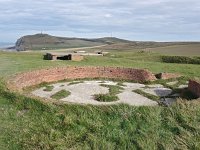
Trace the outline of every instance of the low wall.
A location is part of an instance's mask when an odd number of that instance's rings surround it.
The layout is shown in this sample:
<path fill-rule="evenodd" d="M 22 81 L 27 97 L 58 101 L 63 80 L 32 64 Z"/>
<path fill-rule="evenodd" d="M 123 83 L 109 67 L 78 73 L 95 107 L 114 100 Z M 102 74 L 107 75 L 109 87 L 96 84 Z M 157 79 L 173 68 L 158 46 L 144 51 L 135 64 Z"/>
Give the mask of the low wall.
<path fill-rule="evenodd" d="M 177 78 L 181 77 L 181 75 L 176 73 L 158 73 L 160 74 L 156 74 L 156 77 L 159 79 L 165 79 L 163 80 L 170 79 Z"/>
<path fill-rule="evenodd" d="M 46 69 L 38 70 L 30 72 L 19 74 L 15 76 L 12 80 L 8 82 L 8 86 L 11 85 L 13 89 L 14 88 L 18 90 L 22 89 L 26 87 L 35 85 L 39 84 L 43 82 L 52 82 L 60 80 L 69 79 L 93 78 L 109 78 L 116 79 L 133 80 L 139 82 L 151 81 L 156 80 L 155 76 L 152 73 L 147 70 L 141 69 L 126 68 L 114 67 L 78 67 L 70 66 L 68 67 L 63 67 Z"/>
<path fill-rule="evenodd" d="M 199 81 L 191 80 L 189 82 L 188 88 L 195 96 L 200 97 L 200 82 Z"/>

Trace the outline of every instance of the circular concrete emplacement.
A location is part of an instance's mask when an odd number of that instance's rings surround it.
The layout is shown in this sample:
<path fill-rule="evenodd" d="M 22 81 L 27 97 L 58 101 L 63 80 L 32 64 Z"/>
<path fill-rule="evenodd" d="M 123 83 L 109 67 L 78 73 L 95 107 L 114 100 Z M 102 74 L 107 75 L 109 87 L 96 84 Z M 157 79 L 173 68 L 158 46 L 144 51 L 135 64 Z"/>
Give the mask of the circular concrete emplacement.
<path fill-rule="evenodd" d="M 52 99 L 52 95 L 56 95 L 59 91 L 64 90 L 69 91 L 70 94 L 68 96 L 60 98 L 60 101 L 71 103 L 82 104 L 102 105 L 121 104 L 119 103 L 128 104 L 134 106 L 155 106 L 159 104 L 155 101 L 133 91 L 136 90 L 141 90 L 144 92 L 152 94 L 158 96 L 166 96 L 170 94 L 172 90 L 163 87 L 162 85 L 152 85 L 147 87 L 146 89 L 146 85 L 137 83 L 131 83 L 125 82 L 121 84 L 117 82 L 111 81 L 103 81 L 97 80 L 95 81 L 79 81 L 60 83 L 59 83 L 48 85 L 52 87 L 50 90 L 45 90 L 46 87 L 42 87 L 32 92 L 32 94 L 39 97 L 48 99 Z M 119 99 L 117 101 L 109 102 L 100 102 L 96 100 L 95 101 L 94 95 L 97 94 L 109 94 L 110 90 L 109 91 L 109 86 L 113 86 L 120 87 L 120 92 L 116 93 L 117 98 Z M 159 92 L 156 91 L 161 91 Z"/>

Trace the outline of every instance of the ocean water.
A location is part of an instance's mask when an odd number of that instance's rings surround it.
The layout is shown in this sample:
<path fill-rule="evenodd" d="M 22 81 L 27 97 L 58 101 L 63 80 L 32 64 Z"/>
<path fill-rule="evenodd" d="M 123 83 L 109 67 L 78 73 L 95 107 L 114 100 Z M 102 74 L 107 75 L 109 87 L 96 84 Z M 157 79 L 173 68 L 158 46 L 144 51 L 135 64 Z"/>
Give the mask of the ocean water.
<path fill-rule="evenodd" d="M 5 48 L 12 47 L 16 44 L 14 43 L 4 42 L 0 42 L 0 48 Z"/>

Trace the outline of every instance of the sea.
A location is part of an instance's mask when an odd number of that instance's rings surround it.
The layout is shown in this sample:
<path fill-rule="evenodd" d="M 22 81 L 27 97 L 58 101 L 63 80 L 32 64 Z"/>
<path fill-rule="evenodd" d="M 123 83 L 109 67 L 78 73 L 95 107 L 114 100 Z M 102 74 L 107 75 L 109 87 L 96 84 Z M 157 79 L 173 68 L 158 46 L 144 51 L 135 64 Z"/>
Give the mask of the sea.
<path fill-rule="evenodd" d="M 0 42 L 0 50 L 6 50 L 11 51 L 9 50 L 13 50 L 15 49 L 11 49 L 9 48 L 14 47 L 15 43 L 5 42 Z"/>

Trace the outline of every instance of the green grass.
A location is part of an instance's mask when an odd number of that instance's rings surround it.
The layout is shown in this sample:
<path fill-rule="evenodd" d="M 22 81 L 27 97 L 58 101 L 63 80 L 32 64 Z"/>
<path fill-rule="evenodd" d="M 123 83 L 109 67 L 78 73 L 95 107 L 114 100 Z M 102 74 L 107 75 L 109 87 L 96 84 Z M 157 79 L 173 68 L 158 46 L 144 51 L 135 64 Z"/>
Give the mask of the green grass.
<path fill-rule="evenodd" d="M 200 129 L 199 125 L 200 111 L 200 105 L 198 100 L 186 101 L 188 100 L 180 100 L 174 105 L 170 107 L 136 107 L 125 105 L 104 106 L 76 105 L 66 104 L 62 105 L 56 101 L 52 103 L 43 102 L 38 100 L 23 96 L 17 93 L 13 93 L 7 90 L 3 81 L 14 74 L 43 68 L 72 65 L 81 66 L 112 66 L 123 67 L 146 68 L 155 73 L 164 72 L 177 72 L 183 74 L 187 78 L 179 80 L 184 83 L 188 78 L 200 77 L 200 69 L 199 65 L 187 64 L 169 64 L 161 62 L 160 55 L 152 53 L 143 53 L 141 54 L 130 51 L 126 52 L 115 52 L 105 57 L 87 57 L 83 62 L 49 61 L 42 60 L 42 53 L 12 53 L 0 52 L 0 78 L 0 149 L 31 149 L 108 149 L 195 149 L 199 149 Z M 109 92 L 118 93 L 120 89 L 114 88 Z M 166 83 L 161 79 L 158 82 Z M 114 53 L 114 57 L 110 56 Z M 170 88 L 176 88 L 176 86 Z"/>
<path fill-rule="evenodd" d="M 181 45 L 175 45 L 171 46 L 159 47 L 147 49 L 153 52 L 155 52 L 160 53 L 165 55 L 168 54 L 166 55 L 181 56 L 200 56 L 200 48 L 199 50 L 200 45 L 198 42 L 197 44 L 193 44 Z"/>
<path fill-rule="evenodd" d="M 200 145 L 199 141 L 200 135 L 199 121 L 200 115 L 200 109 L 198 101 L 189 102 L 185 101 L 179 101 L 176 106 L 168 107 L 134 107 L 126 105 L 106 106 L 99 106 L 63 105 L 45 104 L 37 100 L 28 98 L 8 92 L 4 92 L 0 97 L 1 114 L 0 112 L 1 125 L 0 123 L 2 147 L 6 149 L 198 149 Z M 25 111 L 25 113 L 20 113 Z"/>
<path fill-rule="evenodd" d="M 21 53 L 14 52 L 12 53 L 0 52 L 0 76 L 8 77 L 16 73 L 34 70 L 44 68 L 54 67 L 61 66 L 70 66 L 68 65 L 75 66 L 112 66 L 123 67 L 144 68 L 148 69 L 151 71 L 155 73 L 164 72 L 178 72 L 186 76 L 191 77 L 200 77 L 200 69 L 199 65 L 189 64 L 176 64 L 164 63 L 160 61 L 160 56 L 158 55 L 146 53 L 142 54 L 143 55 L 139 57 L 140 54 L 133 52 L 129 52 L 119 53 L 120 57 L 113 57 L 109 56 L 103 57 L 87 57 L 83 61 L 79 62 L 74 62 L 68 61 L 70 62 L 62 61 L 53 61 L 43 60 L 43 58 L 42 53 L 31 53 L 27 52 Z"/>
<path fill-rule="evenodd" d="M 119 100 L 118 96 L 109 94 L 95 94 L 94 97 L 94 99 L 100 102 L 111 102 Z"/>
<path fill-rule="evenodd" d="M 52 91 L 54 87 L 55 86 L 47 85 L 43 91 Z"/>
<path fill-rule="evenodd" d="M 183 89 L 177 88 L 181 85 L 186 85 L 186 83 L 189 79 L 190 78 L 186 77 L 182 76 L 184 77 L 180 77 L 176 79 L 160 80 L 154 81 L 147 84 L 159 84 L 160 84 L 164 86 L 166 88 L 168 88 L 172 90 L 172 93 L 169 95 L 164 97 L 169 98 L 177 98 L 172 95 L 174 94 L 179 94 L 178 98 L 179 97 L 183 99 L 190 100 L 198 98 L 193 94 L 186 88 L 187 89 Z M 155 100 L 157 101 L 161 99 L 163 97 L 159 97 L 145 92 L 139 89 L 133 91 L 144 96 L 150 99 Z M 173 81 L 178 81 L 177 83 L 173 85 L 169 85 L 166 83 L 171 82 Z M 148 89 L 148 85 L 146 86 Z"/>
<path fill-rule="evenodd" d="M 74 81 L 72 82 L 71 82 L 67 85 L 71 85 L 83 83 L 85 81 Z"/>
<path fill-rule="evenodd" d="M 99 85 L 105 87 L 109 88 L 109 92 L 111 95 L 115 95 L 120 93 L 121 91 L 122 89 L 123 91 L 123 87 L 122 87 L 118 85 L 111 85 L 101 84 Z"/>
<path fill-rule="evenodd" d="M 99 85 L 105 87 L 109 88 L 109 93 L 107 94 L 96 94 L 94 95 L 94 99 L 101 102 L 110 102 L 119 100 L 118 96 L 116 95 L 120 93 L 123 88 L 118 85 L 107 85 L 102 83 L 102 84 Z"/>
<path fill-rule="evenodd" d="M 62 90 L 52 95 L 51 98 L 58 100 L 59 100 L 68 96 L 71 94 L 70 92 L 65 90 Z"/>
<path fill-rule="evenodd" d="M 154 100 L 158 102 L 159 102 L 160 98 L 159 96 L 156 96 L 145 92 L 139 89 L 133 91 L 133 92 L 137 93 L 146 97 L 152 100 Z"/>

